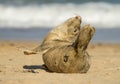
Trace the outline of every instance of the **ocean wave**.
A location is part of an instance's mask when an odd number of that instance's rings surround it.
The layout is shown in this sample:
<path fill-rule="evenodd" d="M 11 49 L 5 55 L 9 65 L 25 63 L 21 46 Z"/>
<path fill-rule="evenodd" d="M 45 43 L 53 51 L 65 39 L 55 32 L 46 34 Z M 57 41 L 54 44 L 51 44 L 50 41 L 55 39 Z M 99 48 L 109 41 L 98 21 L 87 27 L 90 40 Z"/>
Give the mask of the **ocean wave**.
<path fill-rule="evenodd" d="M 76 15 L 80 15 L 82 17 L 83 25 L 87 23 L 88 23 L 96 27 L 97 28 L 120 28 L 120 4 L 113 4 L 101 2 L 93 3 L 94 2 L 89 3 L 91 2 L 87 3 L 81 4 L 71 4 L 73 3 L 65 4 L 56 4 L 58 3 L 50 4 L 33 5 L 21 6 L 6 6 L 1 4 L 0 7 L 0 28 L 12 28 L 23 28 L 40 27 L 38 28 L 44 27 L 51 28 L 59 24 L 67 19 Z"/>

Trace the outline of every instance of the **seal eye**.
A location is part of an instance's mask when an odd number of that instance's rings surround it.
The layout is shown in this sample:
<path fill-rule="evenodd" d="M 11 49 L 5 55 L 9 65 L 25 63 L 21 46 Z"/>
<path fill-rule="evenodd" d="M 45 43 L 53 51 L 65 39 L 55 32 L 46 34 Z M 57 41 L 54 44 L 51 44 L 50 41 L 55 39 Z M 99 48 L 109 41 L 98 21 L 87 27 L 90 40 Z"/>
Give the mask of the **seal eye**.
<path fill-rule="evenodd" d="M 73 31 L 76 32 L 77 32 L 77 28 Z"/>
<path fill-rule="evenodd" d="M 80 28 L 76 26 L 75 25 L 73 32 L 76 33 L 78 32 Z"/>

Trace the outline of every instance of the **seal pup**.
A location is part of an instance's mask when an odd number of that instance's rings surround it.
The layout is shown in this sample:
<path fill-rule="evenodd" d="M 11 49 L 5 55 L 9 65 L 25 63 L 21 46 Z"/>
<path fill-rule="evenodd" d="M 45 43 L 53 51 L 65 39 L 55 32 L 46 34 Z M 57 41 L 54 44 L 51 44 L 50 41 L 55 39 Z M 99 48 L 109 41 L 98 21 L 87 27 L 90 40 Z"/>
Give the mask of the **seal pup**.
<path fill-rule="evenodd" d="M 95 32 L 95 28 L 90 26 L 91 25 L 85 25 L 80 31 L 78 36 L 74 43 L 71 45 L 55 46 L 47 51 L 47 52 L 43 54 L 43 60 L 45 64 L 45 65 L 48 69 L 49 70 L 54 72 L 65 73 L 86 73 L 89 69 L 90 68 L 89 57 L 90 57 L 86 51 L 88 45 Z"/>
<path fill-rule="evenodd" d="M 24 54 L 28 55 L 35 54 L 39 52 L 45 53 L 46 52 L 50 49 L 56 46 L 73 45 L 72 44 L 74 43 L 78 36 L 79 35 L 81 22 L 82 21 L 80 16 L 77 16 L 70 18 L 61 24 L 56 27 L 52 30 L 50 31 L 41 44 L 41 45 L 32 50 L 24 50 Z"/>

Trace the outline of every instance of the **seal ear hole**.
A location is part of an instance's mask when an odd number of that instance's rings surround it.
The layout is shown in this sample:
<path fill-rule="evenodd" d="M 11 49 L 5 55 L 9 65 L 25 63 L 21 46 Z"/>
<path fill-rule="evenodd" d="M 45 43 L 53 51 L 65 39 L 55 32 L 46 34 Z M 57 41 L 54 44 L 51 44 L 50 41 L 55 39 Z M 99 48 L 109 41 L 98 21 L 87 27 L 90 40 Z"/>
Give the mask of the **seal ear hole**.
<path fill-rule="evenodd" d="M 65 55 L 64 58 L 64 62 L 67 62 L 69 57 L 70 56 Z"/>

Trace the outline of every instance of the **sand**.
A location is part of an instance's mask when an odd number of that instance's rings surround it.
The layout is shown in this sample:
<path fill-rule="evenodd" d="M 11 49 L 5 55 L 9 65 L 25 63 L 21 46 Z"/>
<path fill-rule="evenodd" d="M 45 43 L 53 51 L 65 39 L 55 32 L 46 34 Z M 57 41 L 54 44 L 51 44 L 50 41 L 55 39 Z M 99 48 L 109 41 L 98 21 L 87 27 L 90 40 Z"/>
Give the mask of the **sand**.
<path fill-rule="evenodd" d="M 58 73 L 54 73 L 46 71 L 42 66 L 43 62 L 42 60 L 41 53 L 34 55 L 24 55 L 21 49 L 27 48 L 31 49 L 39 45 L 40 43 L 41 42 L 36 42 L 18 41 L 0 41 L 0 84 L 120 84 L 120 44 L 104 44 L 100 43 L 94 44 L 90 44 L 87 50 L 91 56 L 91 66 L 88 72 L 84 74 L 75 73 L 71 74 Z"/>

